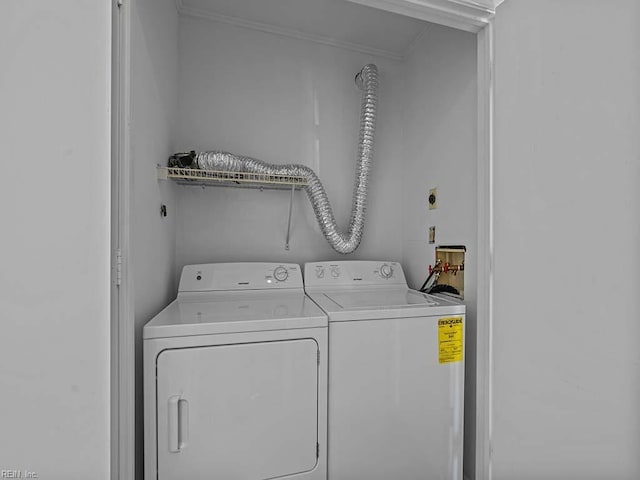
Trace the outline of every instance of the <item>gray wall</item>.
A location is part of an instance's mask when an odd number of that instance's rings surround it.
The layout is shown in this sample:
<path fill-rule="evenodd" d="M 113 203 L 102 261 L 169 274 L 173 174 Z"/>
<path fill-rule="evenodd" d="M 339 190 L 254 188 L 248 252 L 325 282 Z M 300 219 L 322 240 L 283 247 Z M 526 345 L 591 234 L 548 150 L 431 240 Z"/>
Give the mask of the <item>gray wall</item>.
<path fill-rule="evenodd" d="M 178 14 L 173 0 L 132 0 L 131 117 L 132 207 L 131 235 L 135 317 L 134 321 L 136 353 L 136 470 L 139 479 L 142 474 L 142 448 L 143 426 L 142 393 L 142 326 L 175 297 L 176 279 L 174 274 L 176 209 L 175 193 L 170 183 L 157 181 L 155 173 L 156 164 L 165 164 L 169 155 L 174 152 L 175 120 L 177 107 L 178 49 Z M 167 205 L 168 217 L 160 217 L 161 204 Z"/>
<path fill-rule="evenodd" d="M 640 335 L 640 250 L 640 134 L 640 3 L 634 0 L 620 0 L 613 2 L 568 0 L 508 0 L 498 11 L 496 30 L 495 280 L 494 311 L 493 479 L 497 480 L 594 479 L 640 479 L 640 349 L 636 346 Z"/>
<path fill-rule="evenodd" d="M 476 36 L 433 24 L 413 47 L 405 62 L 405 85 L 403 103 L 403 199 L 402 262 L 410 285 L 419 289 L 428 274 L 428 264 L 434 265 L 435 245 L 442 244 L 464 244 L 467 248 L 465 279 L 465 302 L 467 306 L 466 330 L 465 427 L 465 473 L 474 478 L 475 418 L 476 291 L 477 283 L 476 261 L 477 227 L 476 215 L 477 181 L 476 153 L 477 121 L 477 89 Z M 428 210 L 429 189 L 438 187 L 438 209 Z M 428 228 L 432 225 L 436 226 L 436 244 L 428 244 Z"/>
<path fill-rule="evenodd" d="M 109 421 L 110 397 L 110 138 L 111 2 L 82 2 L 39 0 L 4 0 L 0 19 L 0 140 L 4 172 L 0 198 L 2 214 L 0 294 L 0 470 L 32 471 L 43 479 L 109 479 L 110 426 Z"/>

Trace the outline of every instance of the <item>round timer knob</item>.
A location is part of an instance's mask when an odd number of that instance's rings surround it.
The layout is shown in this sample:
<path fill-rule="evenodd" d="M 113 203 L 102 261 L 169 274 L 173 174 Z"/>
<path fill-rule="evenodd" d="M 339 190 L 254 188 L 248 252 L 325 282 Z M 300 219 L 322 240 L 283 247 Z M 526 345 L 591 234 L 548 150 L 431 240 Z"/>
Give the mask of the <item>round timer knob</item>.
<path fill-rule="evenodd" d="M 287 280 L 289 274 L 286 268 L 282 266 L 280 266 L 275 269 L 273 274 L 275 279 L 280 282 Z"/>
<path fill-rule="evenodd" d="M 380 273 L 383 278 L 387 279 L 393 276 L 393 268 L 388 264 L 383 264 L 380 268 Z"/>

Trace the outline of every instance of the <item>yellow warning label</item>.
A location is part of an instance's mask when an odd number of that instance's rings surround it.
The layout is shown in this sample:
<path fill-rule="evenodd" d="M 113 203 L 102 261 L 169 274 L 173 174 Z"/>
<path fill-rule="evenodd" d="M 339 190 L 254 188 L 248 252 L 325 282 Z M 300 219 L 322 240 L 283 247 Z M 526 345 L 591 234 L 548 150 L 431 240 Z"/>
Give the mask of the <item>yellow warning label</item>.
<path fill-rule="evenodd" d="M 448 363 L 459 362 L 463 360 L 463 352 L 464 346 L 463 337 L 464 331 L 463 316 L 449 317 L 440 318 L 438 322 L 439 354 L 439 363 L 444 364 Z"/>

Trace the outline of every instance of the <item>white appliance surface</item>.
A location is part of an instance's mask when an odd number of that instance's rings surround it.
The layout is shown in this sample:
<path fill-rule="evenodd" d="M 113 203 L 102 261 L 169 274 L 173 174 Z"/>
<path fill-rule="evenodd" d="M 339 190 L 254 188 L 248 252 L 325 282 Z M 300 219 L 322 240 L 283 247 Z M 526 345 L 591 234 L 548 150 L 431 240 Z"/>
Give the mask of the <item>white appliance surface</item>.
<path fill-rule="evenodd" d="M 439 480 L 462 480 L 464 388 L 463 342 L 459 346 L 459 361 L 442 362 L 441 320 L 455 318 L 464 325 L 465 306 L 452 300 L 426 295 L 408 288 L 399 263 L 355 261 L 305 264 L 305 287 L 308 294 L 329 315 L 329 479 L 352 480 L 365 478 L 369 480 L 412 480 L 420 478 Z"/>
<path fill-rule="evenodd" d="M 322 327 L 327 325 L 327 316 L 302 292 L 284 290 L 280 293 L 255 291 L 251 292 L 199 294 L 200 299 L 192 296 L 186 298 L 182 296 L 170 304 L 145 326 L 143 333 L 144 339 L 155 338 L 241 332 Z"/>
<path fill-rule="evenodd" d="M 166 350 L 159 355 L 157 362 L 158 417 L 170 420 L 158 423 L 158 439 L 168 439 L 166 444 L 158 443 L 159 479 L 204 478 L 203 472 L 211 471 L 211 478 L 237 478 L 266 479 L 310 471 L 316 464 L 317 420 L 318 399 L 317 344 L 311 339 Z"/>
<path fill-rule="evenodd" d="M 386 307 L 401 308 L 420 306 L 432 306 L 437 305 L 437 301 L 431 300 L 426 296 L 412 290 L 402 289 L 387 289 L 389 290 L 375 291 L 347 292 L 325 293 L 325 296 L 339 307 L 345 310 L 369 308 L 382 308 Z"/>
<path fill-rule="evenodd" d="M 284 264 L 238 263 L 230 264 L 191 265 L 184 267 L 180 282 L 178 298 L 144 326 L 143 339 L 155 338 L 271 330 L 311 328 L 327 326 L 327 317 L 304 293 L 301 273 L 299 265 Z"/>
<path fill-rule="evenodd" d="M 307 293 L 329 316 L 329 322 L 406 317 L 442 315 L 457 313 L 464 314 L 465 306 L 452 299 L 428 295 L 408 288 L 400 263 L 389 262 L 350 261 L 348 262 L 331 262 L 309 263 L 305 265 L 305 288 Z"/>
<path fill-rule="evenodd" d="M 300 268 L 290 264 L 243 263 L 184 266 L 177 299 L 144 326 L 145 452 L 145 479 L 164 480 L 183 478 L 269 479 L 283 477 L 305 480 L 326 480 L 327 392 L 327 317 L 304 293 Z"/>
<path fill-rule="evenodd" d="M 361 287 L 343 287 L 339 289 L 328 289 L 324 291 L 311 288 L 307 290 L 309 297 L 315 301 L 329 316 L 329 322 L 379 319 L 390 318 L 442 315 L 455 313 L 464 314 L 465 307 L 458 302 L 439 297 L 432 296 L 404 287 L 399 288 L 393 286 L 389 288 Z"/>

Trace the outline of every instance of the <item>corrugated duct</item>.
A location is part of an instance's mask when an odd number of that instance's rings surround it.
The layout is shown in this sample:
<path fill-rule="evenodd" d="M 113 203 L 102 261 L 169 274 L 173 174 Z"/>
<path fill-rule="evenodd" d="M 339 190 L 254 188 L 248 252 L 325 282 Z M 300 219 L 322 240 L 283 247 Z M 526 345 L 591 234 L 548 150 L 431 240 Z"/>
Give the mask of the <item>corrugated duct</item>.
<path fill-rule="evenodd" d="M 378 74 L 377 67 L 373 64 L 366 64 L 356 76 L 356 83 L 363 92 L 361 109 L 357 164 L 350 222 L 348 231 L 343 233 L 338 229 L 328 197 L 320 180 L 313 170 L 305 165 L 293 164 L 271 164 L 252 158 L 219 151 L 203 152 L 196 155 L 197 168 L 203 169 L 244 172 L 269 175 L 297 176 L 304 177 L 308 184 L 305 188 L 323 234 L 334 250 L 343 254 L 351 253 L 357 249 L 362 239 L 365 223 L 368 186 L 373 157 L 377 102 Z"/>

